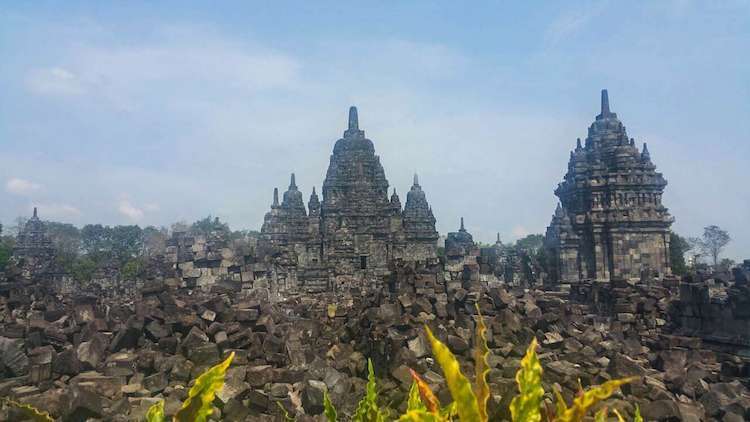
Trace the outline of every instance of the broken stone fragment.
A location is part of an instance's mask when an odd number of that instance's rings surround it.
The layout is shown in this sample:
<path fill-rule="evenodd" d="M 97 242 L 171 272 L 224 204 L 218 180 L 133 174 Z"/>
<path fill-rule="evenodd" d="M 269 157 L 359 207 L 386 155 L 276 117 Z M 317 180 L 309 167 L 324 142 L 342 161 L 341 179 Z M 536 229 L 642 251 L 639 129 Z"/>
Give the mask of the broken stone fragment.
<path fill-rule="evenodd" d="M 316 415 L 323 412 L 323 401 L 324 393 L 328 390 L 324 382 L 315 380 L 308 380 L 303 387 L 301 397 L 302 401 L 302 405 L 308 415 Z"/>
<path fill-rule="evenodd" d="M 0 356 L 3 366 L 14 376 L 21 376 L 27 374 L 29 370 L 29 361 L 28 357 L 24 352 L 24 341 L 21 339 L 13 339 L 4 337 L 0 337 Z"/>

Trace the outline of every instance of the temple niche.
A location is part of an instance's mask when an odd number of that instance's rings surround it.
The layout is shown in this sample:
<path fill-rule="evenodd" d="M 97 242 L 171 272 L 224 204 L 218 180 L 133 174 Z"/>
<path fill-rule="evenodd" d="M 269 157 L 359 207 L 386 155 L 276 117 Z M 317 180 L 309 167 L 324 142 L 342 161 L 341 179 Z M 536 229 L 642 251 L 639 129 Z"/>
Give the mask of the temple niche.
<path fill-rule="evenodd" d="M 396 260 L 425 261 L 437 261 L 437 246 L 438 234 L 435 228 L 435 218 L 416 174 L 403 209 L 395 188 L 389 198 L 389 185 L 379 158 L 375 153 L 373 143 L 359 127 L 357 108 L 350 107 L 348 128 L 335 144 L 321 192 L 322 200 L 318 197 L 314 186 L 306 209 L 292 173 L 290 187 L 283 195 L 283 201 L 279 204 L 278 191 L 274 191 L 273 203 L 264 220 L 259 249 L 274 262 L 272 278 L 279 289 L 317 292 L 361 285 L 364 280 L 381 282 L 387 279 Z"/>
<path fill-rule="evenodd" d="M 601 90 L 601 112 L 590 127 L 584 144 L 578 139 L 576 147 L 571 153 L 566 175 L 554 192 L 560 202 L 547 229 L 545 244 L 551 281 L 557 282 L 574 282 L 582 280 L 597 280 L 630 279 L 670 275 L 669 244 L 670 229 L 673 219 L 662 203 L 662 194 L 667 182 L 652 162 L 646 143 L 639 151 L 633 138 L 628 138 L 624 125 L 610 109 L 607 90 Z"/>

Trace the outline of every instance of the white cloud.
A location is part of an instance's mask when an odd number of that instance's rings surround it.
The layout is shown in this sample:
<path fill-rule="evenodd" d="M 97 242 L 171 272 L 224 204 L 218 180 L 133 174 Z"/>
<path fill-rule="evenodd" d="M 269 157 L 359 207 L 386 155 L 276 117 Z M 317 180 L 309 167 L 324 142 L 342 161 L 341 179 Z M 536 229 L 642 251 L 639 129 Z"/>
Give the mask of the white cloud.
<path fill-rule="evenodd" d="M 43 187 L 39 184 L 28 180 L 13 177 L 6 182 L 6 191 L 13 194 L 22 195 L 28 195 L 35 191 L 37 191 Z"/>
<path fill-rule="evenodd" d="M 26 78 L 26 85 L 31 92 L 42 95 L 61 96 L 75 96 L 83 94 L 86 90 L 82 81 L 73 72 L 61 67 L 46 68 L 34 69 L 30 71 Z"/>
<path fill-rule="evenodd" d="M 548 43 L 553 46 L 580 31 L 588 25 L 590 21 L 600 15 L 606 8 L 608 2 L 604 2 L 594 5 L 589 4 L 574 10 L 570 10 L 558 16 L 549 26 L 545 34 L 545 38 Z"/>
<path fill-rule="evenodd" d="M 518 238 L 521 238 L 529 234 L 529 231 L 523 226 L 518 225 L 520 226 L 515 226 L 512 230 L 513 237 L 514 236 Z"/>
<path fill-rule="evenodd" d="M 128 218 L 135 221 L 142 219 L 144 215 L 144 211 L 141 209 L 135 206 L 126 199 L 121 199 L 119 203 L 118 208 L 119 213 Z"/>

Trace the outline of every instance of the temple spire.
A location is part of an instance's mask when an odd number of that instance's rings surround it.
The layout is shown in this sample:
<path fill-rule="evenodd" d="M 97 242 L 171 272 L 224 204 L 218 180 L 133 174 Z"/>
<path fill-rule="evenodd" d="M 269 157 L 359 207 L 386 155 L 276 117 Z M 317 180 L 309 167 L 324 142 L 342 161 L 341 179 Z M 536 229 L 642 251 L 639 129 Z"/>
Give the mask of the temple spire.
<path fill-rule="evenodd" d="M 279 201 L 278 188 L 274 188 L 273 195 L 273 200 L 272 207 L 278 207 L 279 205 Z"/>
<path fill-rule="evenodd" d="M 34 207 L 33 210 L 33 217 L 31 218 L 38 218 L 37 209 L 37 207 Z"/>
<path fill-rule="evenodd" d="M 356 107 L 355 106 L 351 106 L 349 110 L 349 114 L 348 129 L 351 131 L 355 131 L 359 129 L 358 120 L 358 112 Z"/>
<path fill-rule="evenodd" d="M 464 223 L 464 219 L 462 216 L 460 219 L 460 227 L 459 231 L 463 232 L 466 231 L 465 228 Z"/>
<path fill-rule="evenodd" d="M 296 190 L 297 188 L 295 178 L 295 174 L 291 172 L 291 176 L 289 190 Z"/>
<path fill-rule="evenodd" d="M 415 186 L 419 186 L 418 174 L 416 173 L 415 172 L 413 179 L 413 185 Z"/>
<path fill-rule="evenodd" d="M 644 141 L 641 156 L 644 160 L 650 159 L 650 154 L 647 145 Z"/>
<path fill-rule="evenodd" d="M 610 113 L 610 109 L 608 96 L 608 92 L 605 88 L 601 92 L 601 115 L 604 117 L 609 115 Z"/>

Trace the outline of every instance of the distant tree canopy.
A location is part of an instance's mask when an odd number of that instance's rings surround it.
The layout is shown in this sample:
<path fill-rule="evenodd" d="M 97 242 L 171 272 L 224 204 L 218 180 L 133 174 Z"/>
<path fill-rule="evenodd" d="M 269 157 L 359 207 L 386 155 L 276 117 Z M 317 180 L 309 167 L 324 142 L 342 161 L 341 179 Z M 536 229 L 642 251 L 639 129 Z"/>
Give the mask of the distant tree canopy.
<path fill-rule="evenodd" d="M 106 259 L 113 259 L 118 261 L 122 264 L 137 256 L 142 252 L 143 244 L 143 231 L 138 225 L 118 226 L 102 226 L 101 224 L 87 225 L 81 229 L 81 249 L 83 253 L 90 256 L 96 263 Z"/>
<path fill-rule="evenodd" d="M 711 257 L 715 269 L 719 264 L 719 257 L 722 251 L 731 240 L 731 238 L 728 232 L 715 225 L 711 225 L 704 228 L 704 232 L 702 238 L 694 238 L 693 241 L 700 249 L 702 253 Z"/>
<path fill-rule="evenodd" d="M 692 249 L 692 246 L 688 239 L 684 238 L 673 232 L 670 232 L 670 257 L 672 272 L 676 275 L 685 275 L 688 271 L 685 258 L 685 254 Z"/>
<path fill-rule="evenodd" d="M 214 217 L 208 214 L 208 216 L 193 223 L 190 227 L 190 231 L 197 234 L 208 234 L 212 232 L 217 231 L 230 232 L 229 225 L 220 221 L 219 217 Z"/>
<path fill-rule="evenodd" d="M 113 264 L 120 268 L 123 278 L 133 280 L 142 274 L 147 258 L 164 253 L 170 232 L 167 228 L 150 226 L 143 228 L 137 225 L 124 225 L 108 226 L 100 224 L 89 224 L 79 228 L 71 224 L 52 221 L 44 221 L 47 232 L 54 246 L 57 264 L 64 270 L 79 280 L 89 281 L 99 267 Z M 258 232 L 249 230 L 232 232 L 227 224 L 210 215 L 189 225 L 185 223 L 176 223 L 172 225 L 172 231 L 188 231 L 198 234 L 207 234 L 217 231 L 225 232 L 227 237 L 234 240 L 257 236 Z M 3 231 L 3 227 L 0 223 L 0 270 L 4 269 L 12 253 L 16 236 L 28 219 L 18 216 L 10 230 Z"/>
<path fill-rule="evenodd" d="M 15 240 L 12 236 L 6 235 L 3 231 L 3 226 L 4 225 L 0 224 L 0 271 L 4 270 L 11 256 Z"/>
<path fill-rule="evenodd" d="M 542 248 L 544 240 L 544 235 L 540 234 L 530 234 L 516 241 L 516 249 L 529 251 L 532 252 L 536 252 Z"/>

